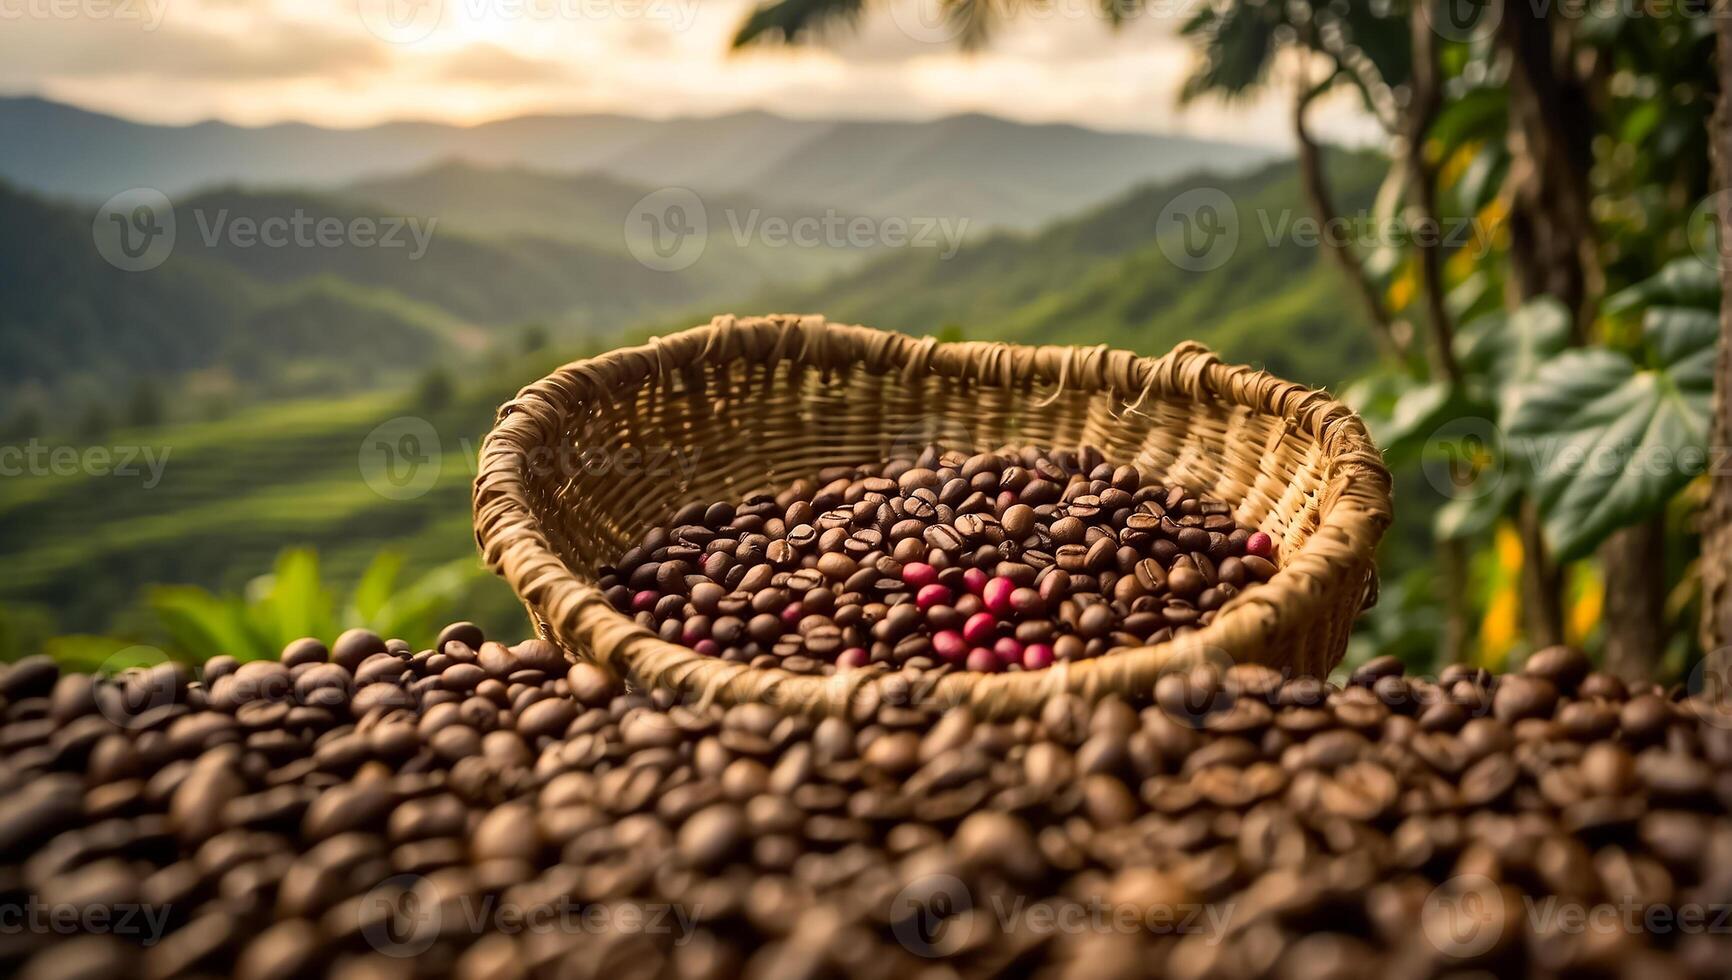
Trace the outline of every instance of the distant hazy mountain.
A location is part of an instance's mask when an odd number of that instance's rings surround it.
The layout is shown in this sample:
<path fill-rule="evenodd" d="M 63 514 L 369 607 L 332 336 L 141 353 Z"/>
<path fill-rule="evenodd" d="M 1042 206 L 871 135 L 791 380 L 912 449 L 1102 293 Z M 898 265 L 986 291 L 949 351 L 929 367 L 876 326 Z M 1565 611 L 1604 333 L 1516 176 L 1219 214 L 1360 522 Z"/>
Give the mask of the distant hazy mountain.
<path fill-rule="evenodd" d="M 326 276 L 371 288 L 387 289 L 478 324 L 504 326 L 535 320 L 576 328 L 575 333 L 592 335 L 621 327 L 650 311 L 699 300 L 728 281 L 722 271 L 697 262 L 689 276 L 670 276 L 645 267 L 619 247 L 608 249 L 532 234 L 476 236 L 438 215 L 401 211 L 359 199 L 294 191 L 254 191 L 228 188 L 199 194 L 176 205 L 176 260 L 184 256 L 231 267 L 260 282 L 285 283 Z M 345 227 L 358 220 L 377 223 L 381 240 L 388 234 L 383 216 L 401 215 L 405 223 L 389 245 L 343 240 L 329 246 L 302 244 L 274 247 L 235 235 L 244 220 L 250 225 L 300 218 L 305 227 L 333 218 Z"/>
<path fill-rule="evenodd" d="M 598 172 L 645 187 L 686 186 L 701 193 L 740 194 L 782 206 L 886 217 L 961 216 L 977 226 L 1027 228 L 1121 194 L 1134 185 L 1204 168 L 1220 173 L 1243 171 L 1274 156 L 1266 149 L 1149 134 L 1109 133 L 1062 125 L 1027 125 L 975 114 L 914 123 L 796 120 L 755 111 L 715 117 L 651 120 L 612 115 L 529 116 L 469 127 L 405 121 L 358 129 L 330 129 L 298 123 L 247 128 L 214 121 L 185 126 L 146 125 L 33 98 L 0 99 L 0 177 L 52 194 L 99 200 L 124 189 L 151 186 L 174 196 L 217 183 L 324 188 L 420 169 L 451 158 L 567 173 Z"/>
<path fill-rule="evenodd" d="M 174 447 L 162 485 L 148 493 L 117 493 L 111 480 L 0 480 L 0 535 L 12 560 L 0 565 L 0 603 L 38 603 L 58 612 L 61 631 L 110 630 L 143 584 L 173 580 L 238 588 L 287 542 L 315 544 L 332 567 L 351 577 L 385 544 L 403 549 L 414 567 L 471 555 L 467 467 L 498 403 L 563 360 L 617 340 L 564 341 L 497 374 L 485 359 L 460 355 L 455 401 L 431 410 L 401 391 L 275 404 L 217 423 L 129 432 L 128 442 Z M 1338 383 L 1372 360 L 1367 331 L 1336 270 L 1321 250 L 1268 234 L 1307 212 L 1295 168 L 1290 161 L 1232 179 L 1190 178 L 1139 189 L 1033 234 L 1001 234 L 972 241 L 948 261 L 932 250 L 901 249 L 821 286 L 778 288 L 748 302 L 725 298 L 655 318 L 655 330 L 687 327 L 715 312 L 801 311 L 917 333 L 960 332 L 972 338 L 1090 345 L 1106 343 L 1160 355 L 1181 339 L 1201 339 L 1231 358 L 1261 363 L 1285 376 L 1320 383 Z M 25 309 L 34 328 L 11 335 L 17 343 L 54 350 L 96 310 L 113 329 L 59 354 L 61 364 L 116 363 L 110 345 L 143 367 L 172 352 L 179 363 L 235 357 L 328 370 L 333 353 L 356 367 L 429 354 L 425 346 L 399 351 L 393 331 L 343 305 L 358 293 L 410 310 L 398 288 L 420 291 L 427 273 L 364 265 L 274 284 L 239 271 L 261 255 L 174 256 L 155 272 L 132 275 L 77 265 L 88 249 L 89 219 L 69 225 L 44 215 L 35 210 L 0 211 L 0 269 L 20 269 L 19 277 L 0 277 L 0 336 L 9 310 Z M 415 500 L 386 499 L 357 478 L 356 451 L 374 425 L 404 414 L 428 417 L 444 441 L 445 467 L 434 490 Z M 1188 255 L 1162 215 L 1175 197 L 1209 185 L 1228 195 L 1238 213 L 1238 245 L 1218 269 L 1187 271 L 1168 257 Z M 444 319 L 462 289 L 493 296 L 507 282 L 530 297 L 544 295 L 540 274 L 522 270 L 497 283 L 492 265 L 443 264 L 436 239 L 425 261 L 451 281 L 422 297 Z M 1388 164 L 1367 155 L 1329 156 L 1340 206 L 1355 213 L 1370 206 Z M 245 288 L 234 313 L 199 292 L 218 284 L 191 278 L 198 268 Z M 286 203 L 268 196 L 244 202 L 217 195 L 201 202 L 263 214 Z M 279 313 L 261 315 L 252 294 L 289 291 Z M 319 264 L 296 258 L 300 277 L 319 271 Z M 132 302 L 122 307 L 108 296 L 124 288 Z M 13 353 L 0 348 L 0 380 Z M 343 204 L 309 202 L 340 215 Z M 451 244 L 472 247 L 454 228 Z"/>
<path fill-rule="evenodd" d="M 113 404 L 137 381 L 176 384 L 195 375 L 246 400 L 287 394 L 354 390 L 439 363 L 458 363 L 497 343 L 516 343 L 526 322 L 542 324 L 556 342 L 574 343 L 609 335 L 643 319 L 705 302 L 737 298 L 764 281 L 725 249 L 716 249 L 678 276 L 658 272 L 631 258 L 623 246 L 607 249 L 569 240 L 523 233 L 478 235 L 446 222 L 347 196 L 220 189 L 186 197 L 174 208 L 172 250 L 159 266 L 129 273 L 104 260 L 92 236 L 93 207 L 47 199 L 0 183 L 0 336 L 0 420 L 22 405 L 42 416 L 64 415 L 64 405 Z M 324 245 L 310 238 L 272 244 L 258 234 L 273 219 L 310 228 L 373 222 L 379 244 L 348 235 Z M 390 232 L 388 221 L 394 214 L 419 231 Z"/>
<path fill-rule="evenodd" d="M 516 165 L 481 165 L 450 159 L 419 170 L 361 181 L 346 187 L 346 194 L 385 206 L 394 213 L 435 216 L 448 228 L 496 236 L 533 235 L 619 253 L 648 244 L 644 210 L 638 206 L 653 189 L 600 173 L 562 174 Z M 707 193 L 699 199 L 705 211 L 705 245 L 701 262 L 677 271 L 680 276 L 715 285 L 734 284 L 736 295 L 759 283 L 787 283 L 814 279 L 851 267 L 876 250 L 879 243 L 854 248 L 844 237 L 815 247 L 786 246 L 757 233 L 770 222 L 822 221 L 823 211 L 764 202 L 740 193 Z M 664 208 L 649 208 L 651 222 L 665 217 Z M 833 227 L 850 215 L 837 214 Z"/>
<path fill-rule="evenodd" d="M 1201 340 L 1231 359 L 1257 363 L 1285 377 L 1321 385 L 1341 384 L 1370 362 L 1373 352 L 1360 309 L 1345 296 L 1339 273 L 1315 246 L 1274 232 L 1309 214 L 1294 164 L 1284 161 L 1228 180 L 1205 174 L 1143 188 L 1032 235 L 999 235 L 971 244 L 951 259 L 918 250 L 897 251 L 817 287 L 772 290 L 749 305 L 748 311 L 785 310 L 824 312 L 830 319 L 918 333 L 958 330 L 970 339 L 1072 344 L 1104 343 L 1159 355 L 1187 338 Z M 1192 271 L 1173 260 L 1187 255 L 1171 221 L 1161 216 L 1180 195 L 1206 188 L 1223 193 L 1236 210 L 1236 242 L 1215 267 Z M 1340 204 L 1348 213 L 1370 208 L 1388 163 L 1369 153 L 1329 154 L 1328 166 Z"/>

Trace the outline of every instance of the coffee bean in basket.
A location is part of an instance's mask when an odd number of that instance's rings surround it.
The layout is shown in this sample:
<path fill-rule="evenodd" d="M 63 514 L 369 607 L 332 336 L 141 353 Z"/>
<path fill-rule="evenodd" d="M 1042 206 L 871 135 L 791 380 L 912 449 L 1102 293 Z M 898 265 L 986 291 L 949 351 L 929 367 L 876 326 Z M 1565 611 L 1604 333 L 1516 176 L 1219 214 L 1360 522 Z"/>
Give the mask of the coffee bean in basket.
<path fill-rule="evenodd" d="M 981 672 L 1036 670 L 1123 647 L 1157 644 L 1208 626 L 1226 603 L 1275 574 L 1277 557 L 1271 535 L 1237 523 L 1228 504 L 1153 481 L 1135 466 L 1109 464 L 1097 450 L 1046 450 L 1030 447 L 970 455 L 929 446 L 919 454 L 868 465 L 830 468 L 777 494 L 761 494 L 739 502 L 695 502 L 682 508 L 603 571 L 601 584 L 612 605 L 664 639 L 725 660 L 808 673 L 903 666 Z"/>

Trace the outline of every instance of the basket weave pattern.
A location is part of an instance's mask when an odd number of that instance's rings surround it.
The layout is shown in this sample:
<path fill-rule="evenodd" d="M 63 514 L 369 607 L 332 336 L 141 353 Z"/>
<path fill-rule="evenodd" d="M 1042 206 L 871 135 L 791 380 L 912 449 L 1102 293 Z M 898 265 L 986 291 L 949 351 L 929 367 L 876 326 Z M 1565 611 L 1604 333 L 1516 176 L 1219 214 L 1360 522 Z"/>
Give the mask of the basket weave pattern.
<path fill-rule="evenodd" d="M 1093 445 L 1114 463 L 1135 463 L 1148 476 L 1226 501 L 1240 523 L 1268 532 L 1278 544 L 1280 570 L 1268 583 L 1247 590 L 1223 607 L 1212 626 L 1169 641 L 1029 673 L 946 675 L 929 696 L 992 716 L 1032 712 L 1055 690 L 1084 695 L 1150 691 L 1161 672 L 1202 661 L 1257 662 L 1298 673 L 1324 674 L 1341 659 L 1352 623 L 1374 583 L 1373 551 L 1391 517 L 1389 476 L 1360 419 L 1327 395 L 1246 367 L 1224 365 L 1203 346 L 1187 342 L 1158 360 L 1109 349 L 938 342 L 802 316 L 721 317 L 704 326 L 567 365 L 505 404 L 483 446 L 474 492 L 474 527 L 486 562 L 509 582 L 548 638 L 645 686 L 665 686 L 727 703 L 765 700 L 793 712 L 828 713 L 877 695 L 882 680 L 863 670 L 816 678 L 726 662 L 662 640 L 608 604 L 594 583 L 601 568 L 688 501 L 734 500 L 783 487 L 831 465 L 865 463 L 934 443 L 969 452 L 1026 444 L 1066 448 Z"/>

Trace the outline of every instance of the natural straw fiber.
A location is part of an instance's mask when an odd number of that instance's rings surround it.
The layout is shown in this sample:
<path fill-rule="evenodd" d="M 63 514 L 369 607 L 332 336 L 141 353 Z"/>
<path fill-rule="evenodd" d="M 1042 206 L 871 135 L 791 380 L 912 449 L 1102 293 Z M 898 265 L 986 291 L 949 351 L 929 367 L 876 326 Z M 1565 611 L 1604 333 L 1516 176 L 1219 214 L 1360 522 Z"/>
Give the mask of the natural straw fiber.
<path fill-rule="evenodd" d="M 901 675 L 849 670 L 826 677 L 750 668 L 665 642 L 610 606 L 596 586 L 599 569 L 689 501 L 737 500 L 811 477 L 826 466 L 876 461 L 932 443 L 970 452 L 1027 444 L 1059 448 L 1096 447 L 1113 463 L 1135 463 L 1147 476 L 1224 500 L 1240 523 L 1268 532 L 1278 542 L 1279 570 L 1269 582 L 1246 590 L 1222 608 L 1211 626 L 1157 646 L 1126 649 L 1040 671 L 1003 674 L 950 673 L 923 695 L 993 716 L 1035 712 L 1051 693 L 1150 692 L 1162 672 L 1199 663 L 1260 663 L 1297 673 L 1324 674 L 1340 661 L 1353 620 L 1374 592 L 1374 548 L 1391 518 L 1390 478 L 1360 419 L 1328 395 L 1250 368 L 1223 364 L 1202 345 L 1186 342 L 1158 360 L 1108 348 L 1030 347 L 984 342 L 945 343 L 803 316 L 721 317 L 706 325 L 567 365 L 504 404 L 482 448 L 474 495 L 474 526 L 485 561 L 511 584 L 547 638 L 640 684 L 727 703 L 768 701 L 790 712 L 826 715 L 908 689 Z"/>

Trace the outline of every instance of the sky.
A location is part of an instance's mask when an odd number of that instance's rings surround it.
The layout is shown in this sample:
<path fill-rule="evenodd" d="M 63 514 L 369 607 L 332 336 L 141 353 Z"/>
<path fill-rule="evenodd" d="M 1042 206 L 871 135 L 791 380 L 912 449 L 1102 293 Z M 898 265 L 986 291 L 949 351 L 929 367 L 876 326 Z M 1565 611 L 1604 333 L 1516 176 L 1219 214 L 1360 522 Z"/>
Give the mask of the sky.
<path fill-rule="evenodd" d="M 1028 122 L 1064 122 L 1107 129 L 1186 134 L 1277 146 L 1289 144 L 1288 86 L 1279 79 L 1268 95 L 1243 103 L 1175 104 L 1192 55 L 1175 30 L 1197 0 L 1149 0 L 1150 13 L 1114 33 L 1096 12 L 1096 0 L 1022 0 L 1020 13 L 980 53 L 962 53 L 936 13 L 938 0 L 883 0 L 851 31 L 836 32 L 820 45 L 730 52 L 727 43 L 754 0 L 0 0 L 0 92 L 41 96 L 145 121 L 184 123 L 216 118 L 246 125 L 298 121 L 354 127 L 400 118 L 473 123 L 522 114 L 605 111 L 662 118 L 761 109 L 802 117 L 929 118 L 960 112 L 984 112 Z M 1374 140 L 1375 130 L 1355 106 L 1343 97 L 1317 107 L 1317 127 L 1326 137 L 1354 142 Z"/>

